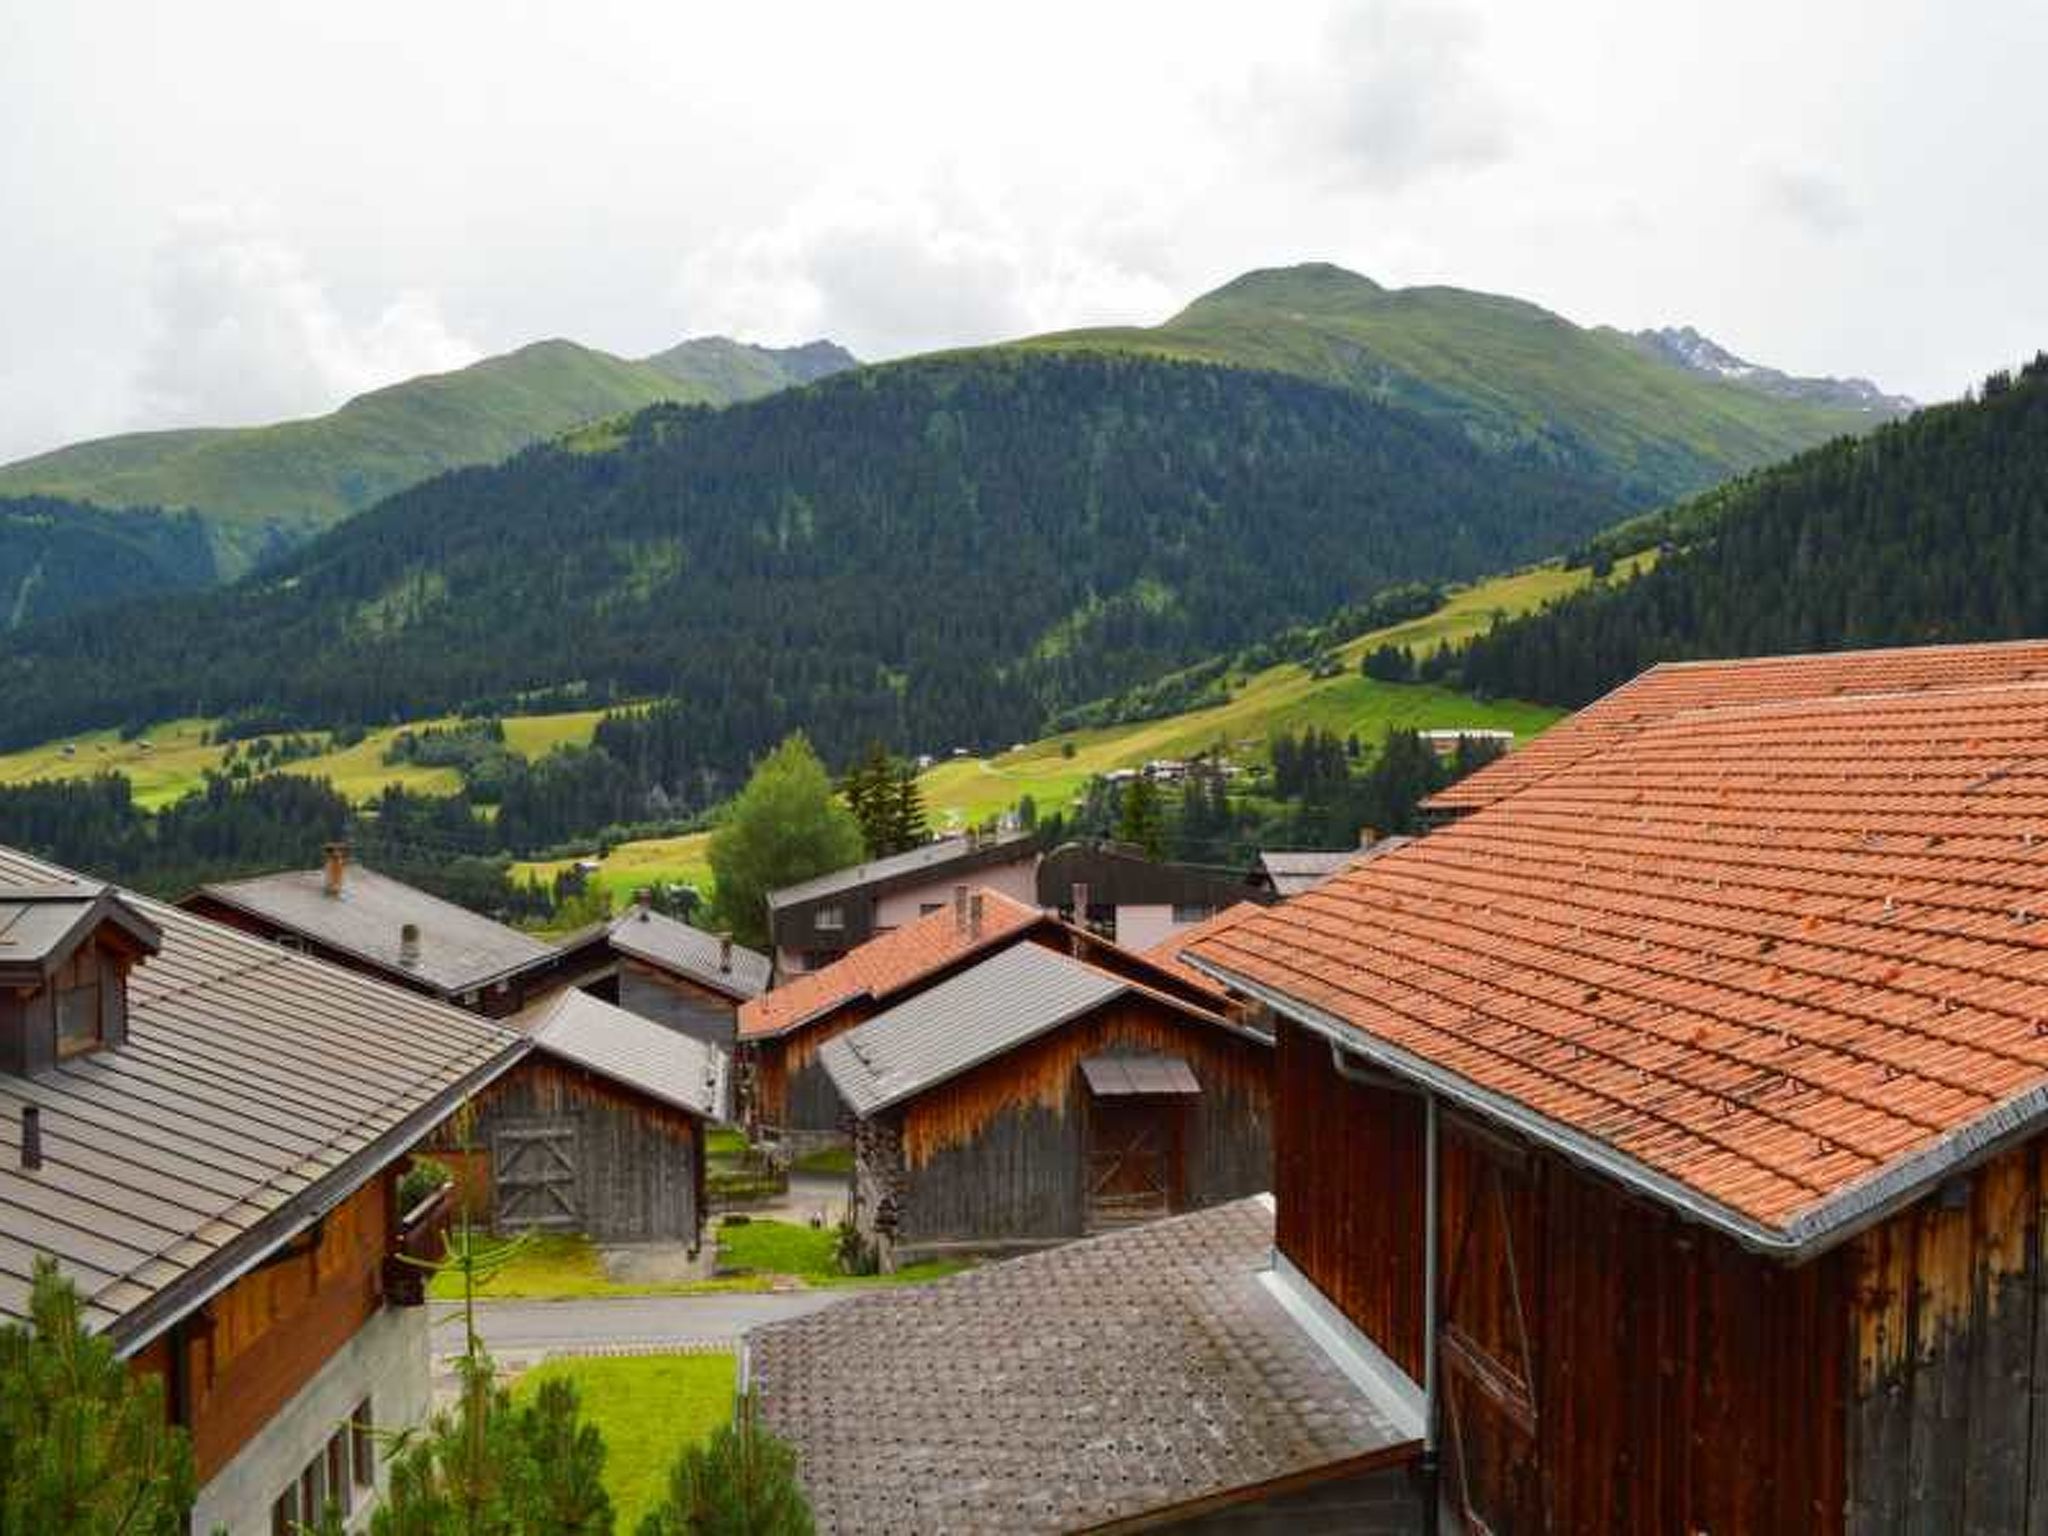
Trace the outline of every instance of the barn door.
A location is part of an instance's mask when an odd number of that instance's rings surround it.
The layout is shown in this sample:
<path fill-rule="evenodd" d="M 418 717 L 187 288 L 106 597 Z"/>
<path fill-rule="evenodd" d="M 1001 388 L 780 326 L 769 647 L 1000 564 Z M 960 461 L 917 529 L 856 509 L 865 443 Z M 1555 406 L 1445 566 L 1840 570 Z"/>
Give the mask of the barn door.
<path fill-rule="evenodd" d="M 553 1123 L 528 1127 L 501 1127 L 494 1135 L 494 1180 L 497 1225 L 504 1229 L 542 1228 L 580 1230 L 582 1222 L 577 1200 L 577 1154 L 575 1126 Z"/>
<path fill-rule="evenodd" d="M 1451 1492 L 1471 1530 L 1493 1536 L 1525 1536 L 1542 1528 L 1538 1451 L 1540 1425 L 1535 1390 L 1536 1364 L 1530 1327 L 1536 1317 L 1533 1172 L 1515 1149 L 1449 1126 L 1443 1140 L 1442 1245 L 1446 1267 L 1439 1347 L 1445 1394 L 1443 1427 L 1450 1459 Z"/>
<path fill-rule="evenodd" d="M 1171 1214 L 1178 1197 L 1180 1107 L 1171 1101 L 1094 1100 L 1089 1119 L 1088 1192 L 1087 1226 L 1093 1232 Z"/>

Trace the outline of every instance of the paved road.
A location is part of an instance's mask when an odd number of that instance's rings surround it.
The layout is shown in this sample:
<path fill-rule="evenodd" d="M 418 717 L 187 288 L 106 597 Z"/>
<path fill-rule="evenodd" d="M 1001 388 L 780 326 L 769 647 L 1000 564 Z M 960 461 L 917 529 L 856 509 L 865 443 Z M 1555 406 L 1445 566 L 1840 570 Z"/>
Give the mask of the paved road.
<path fill-rule="evenodd" d="M 552 1301 L 499 1301 L 478 1303 L 479 1328 L 488 1349 L 501 1359 L 524 1354 L 601 1349 L 606 1347 L 651 1348 L 736 1341 L 754 1326 L 812 1313 L 856 1293 L 846 1289 L 753 1294 L 719 1294 Z M 436 1355 L 452 1354 L 462 1347 L 459 1309 L 436 1304 L 433 1344 Z"/>

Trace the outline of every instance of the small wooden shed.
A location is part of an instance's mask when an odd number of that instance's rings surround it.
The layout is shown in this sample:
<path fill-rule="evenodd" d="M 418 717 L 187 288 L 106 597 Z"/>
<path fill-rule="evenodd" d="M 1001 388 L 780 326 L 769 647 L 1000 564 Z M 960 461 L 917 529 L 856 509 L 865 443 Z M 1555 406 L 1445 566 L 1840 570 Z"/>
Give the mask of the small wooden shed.
<path fill-rule="evenodd" d="M 855 1120 L 854 1220 L 884 1269 L 942 1254 L 1017 1252 L 1258 1192 L 1270 1184 L 1271 1047 L 1268 1038 L 1215 1012 L 1041 944 L 1011 946 L 823 1046 L 819 1058 Z"/>
<path fill-rule="evenodd" d="M 469 1113 L 444 1129 L 434 1155 L 456 1164 L 470 1209 L 499 1230 L 547 1230 L 582 1233 L 599 1242 L 700 1242 L 704 1216 L 705 1127 L 726 1114 L 728 1058 L 716 1048 L 579 991 L 560 993 L 510 1022 L 528 1033 L 535 1047 L 521 1062 L 477 1097 Z"/>
<path fill-rule="evenodd" d="M 728 1052 L 734 1049 L 738 1008 L 768 990 L 771 966 L 767 957 L 735 943 L 729 935 L 709 933 L 639 903 L 609 926 L 610 944 L 617 954 L 616 1001 L 628 1011 L 656 1021 Z"/>

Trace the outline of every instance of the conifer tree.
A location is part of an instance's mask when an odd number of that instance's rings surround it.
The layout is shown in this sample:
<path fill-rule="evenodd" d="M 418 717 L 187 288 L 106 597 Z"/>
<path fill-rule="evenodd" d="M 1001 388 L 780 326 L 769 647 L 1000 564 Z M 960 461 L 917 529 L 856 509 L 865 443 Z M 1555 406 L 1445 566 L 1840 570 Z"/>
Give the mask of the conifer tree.
<path fill-rule="evenodd" d="M 635 1536 L 809 1536 L 815 1525 L 797 1477 L 795 1451 L 759 1423 L 758 1403 L 751 1391 L 742 1401 L 732 1424 L 719 1428 L 707 1443 L 687 1447 L 673 1466 L 665 1501 L 643 1519 Z"/>

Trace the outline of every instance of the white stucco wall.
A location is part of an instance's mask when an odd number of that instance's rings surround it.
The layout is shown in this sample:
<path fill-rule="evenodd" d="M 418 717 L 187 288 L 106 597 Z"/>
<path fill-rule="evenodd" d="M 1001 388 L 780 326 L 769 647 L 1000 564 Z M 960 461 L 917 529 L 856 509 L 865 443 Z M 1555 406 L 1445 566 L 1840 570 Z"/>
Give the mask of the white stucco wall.
<path fill-rule="evenodd" d="M 1174 908 L 1168 904 L 1151 905 L 1125 904 L 1117 907 L 1115 921 L 1117 943 L 1125 948 L 1143 951 L 1163 942 L 1176 932 L 1194 925 L 1174 922 Z"/>
<path fill-rule="evenodd" d="M 371 1399 L 377 1430 L 393 1431 L 423 1422 L 431 1407 L 429 1307 L 382 1308 L 199 1492 L 191 1529 L 204 1534 L 223 1527 L 233 1536 L 269 1536 L 272 1506 L 281 1492 L 325 1446 L 334 1432 L 366 1397 Z M 352 1529 L 366 1529 L 373 1500 L 359 1500 L 349 1522 Z M 378 1488 L 386 1486 L 388 1472 L 381 1447 L 377 1471 Z"/>
<path fill-rule="evenodd" d="M 898 928 L 916 920 L 926 905 L 951 905 L 956 885 L 964 883 L 971 889 L 990 889 L 1029 905 L 1036 905 L 1036 854 L 1035 850 L 1014 862 L 985 868 L 964 877 L 949 877 L 891 891 L 876 902 L 875 927 L 877 932 Z"/>

